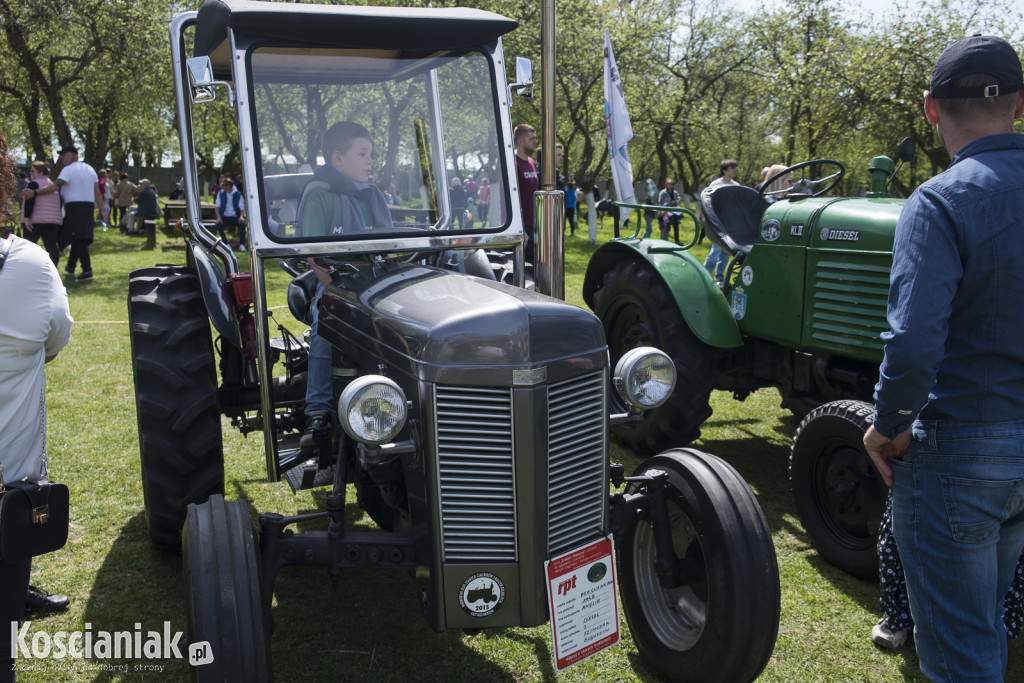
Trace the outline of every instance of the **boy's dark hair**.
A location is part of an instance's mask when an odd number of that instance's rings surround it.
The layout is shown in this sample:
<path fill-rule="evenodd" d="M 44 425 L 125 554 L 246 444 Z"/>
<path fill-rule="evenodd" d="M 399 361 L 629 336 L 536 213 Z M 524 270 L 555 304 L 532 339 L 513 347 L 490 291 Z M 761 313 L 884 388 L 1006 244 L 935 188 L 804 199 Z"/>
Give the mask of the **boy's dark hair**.
<path fill-rule="evenodd" d="M 725 159 L 720 162 L 719 171 L 720 174 L 724 174 L 725 170 L 732 167 L 738 167 L 738 162 L 734 159 Z"/>
<path fill-rule="evenodd" d="M 356 138 L 365 138 L 372 142 L 373 138 L 367 128 L 357 123 L 349 121 L 341 121 L 334 124 L 323 133 L 322 144 L 322 151 L 325 159 L 329 160 L 330 154 L 336 150 L 343 154 L 347 152 Z"/>

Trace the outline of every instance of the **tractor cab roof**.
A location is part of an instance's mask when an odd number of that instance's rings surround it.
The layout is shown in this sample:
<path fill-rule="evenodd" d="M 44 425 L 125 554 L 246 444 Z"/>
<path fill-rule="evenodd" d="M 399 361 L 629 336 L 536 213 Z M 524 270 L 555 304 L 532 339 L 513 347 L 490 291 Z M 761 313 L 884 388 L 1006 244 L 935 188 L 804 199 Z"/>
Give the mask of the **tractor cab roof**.
<path fill-rule="evenodd" d="M 243 0 L 206 0 L 198 10 L 194 50 L 195 56 L 210 56 L 216 74 L 221 78 L 230 78 L 229 31 L 250 40 L 265 40 L 285 45 L 394 51 L 396 57 L 424 56 L 441 51 L 458 51 L 490 43 L 519 26 L 516 21 L 491 12 L 470 8 L 421 8 L 314 5 Z"/>

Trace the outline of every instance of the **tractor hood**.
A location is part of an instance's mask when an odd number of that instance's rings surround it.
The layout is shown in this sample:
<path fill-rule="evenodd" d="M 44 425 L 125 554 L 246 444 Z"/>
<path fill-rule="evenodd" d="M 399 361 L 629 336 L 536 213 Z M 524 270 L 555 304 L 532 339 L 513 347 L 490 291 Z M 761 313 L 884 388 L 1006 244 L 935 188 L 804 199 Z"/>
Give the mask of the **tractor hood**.
<path fill-rule="evenodd" d="M 519 378 L 528 376 L 530 369 L 545 365 L 546 379 L 557 379 L 559 361 L 572 359 L 573 368 L 562 368 L 567 375 L 600 368 L 607 353 L 602 326 L 596 316 L 576 306 L 537 293 L 454 272 L 422 266 L 403 266 L 377 277 L 368 271 L 344 275 L 326 288 L 321 304 L 320 323 L 321 335 L 356 359 L 370 353 L 398 364 L 422 379 L 437 379 L 437 375 L 456 368 L 470 384 L 473 372 L 487 369 L 498 370 L 513 380 L 512 371 L 519 371 Z M 591 368 L 580 368 L 581 357 Z"/>
<path fill-rule="evenodd" d="M 896 222 L 906 200 L 889 198 L 859 198 L 819 199 L 777 202 L 769 207 L 763 216 L 760 239 L 763 243 L 779 240 L 779 244 L 806 244 L 809 248 L 891 252 Z"/>

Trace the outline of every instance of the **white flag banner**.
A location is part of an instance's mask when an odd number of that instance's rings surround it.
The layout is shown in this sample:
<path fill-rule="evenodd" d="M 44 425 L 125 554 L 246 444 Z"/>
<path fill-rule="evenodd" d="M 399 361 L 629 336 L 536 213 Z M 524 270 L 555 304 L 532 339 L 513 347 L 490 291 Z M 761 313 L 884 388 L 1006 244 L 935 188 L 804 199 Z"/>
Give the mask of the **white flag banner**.
<path fill-rule="evenodd" d="M 604 94 L 607 135 L 613 180 L 616 192 L 616 197 L 619 202 L 637 204 L 633 187 L 633 173 L 627 146 L 628 141 L 632 139 L 633 132 L 624 97 L 622 85 L 612 49 L 609 32 L 606 28 L 604 36 Z M 631 210 L 623 208 L 620 211 L 620 221 L 625 221 L 629 216 Z"/>

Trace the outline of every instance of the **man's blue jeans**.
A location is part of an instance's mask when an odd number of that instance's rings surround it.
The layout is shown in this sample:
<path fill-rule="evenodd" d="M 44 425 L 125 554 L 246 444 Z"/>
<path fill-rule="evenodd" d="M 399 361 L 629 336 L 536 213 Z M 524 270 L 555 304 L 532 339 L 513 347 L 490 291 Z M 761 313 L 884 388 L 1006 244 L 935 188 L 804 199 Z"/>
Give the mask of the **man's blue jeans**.
<path fill-rule="evenodd" d="M 915 622 L 914 636 L 922 672 L 935 681 L 1002 681 L 1007 664 L 1007 645 L 1002 606 L 1024 544 L 1024 420 L 1000 423 L 973 423 L 928 420 L 914 422 L 912 446 L 903 459 L 890 459 L 893 472 L 893 531 L 904 566 L 912 614 Z"/>
<path fill-rule="evenodd" d="M 704 263 L 704 267 L 718 280 L 722 280 L 730 257 L 728 252 L 715 244 L 711 244 L 711 247 Z"/>
<path fill-rule="evenodd" d="M 332 357 L 332 346 L 318 334 L 319 308 L 319 302 L 324 290 L 323 284 L 318 284 L 311 306 L 313 318 L 310 337 L 307 377 L 306 406 L 305 411 L 307 415 L 316 411 L 331 412 L 333 399 L 333 390 L 331 369 Z"/>

